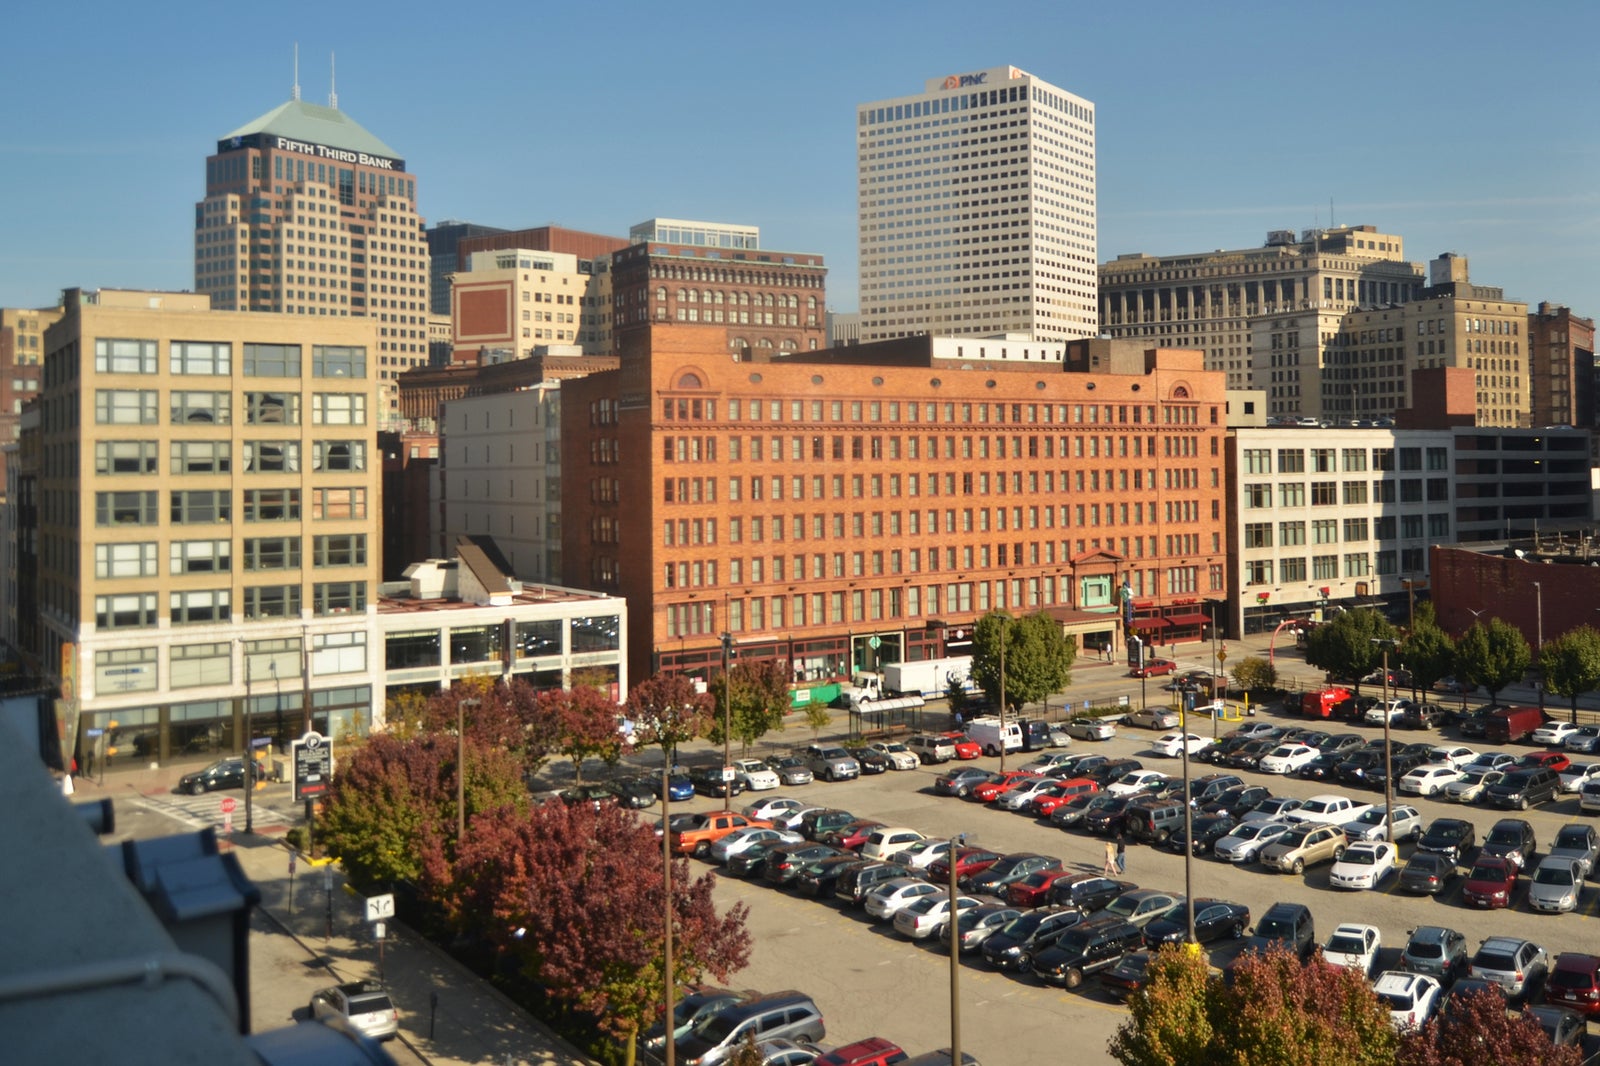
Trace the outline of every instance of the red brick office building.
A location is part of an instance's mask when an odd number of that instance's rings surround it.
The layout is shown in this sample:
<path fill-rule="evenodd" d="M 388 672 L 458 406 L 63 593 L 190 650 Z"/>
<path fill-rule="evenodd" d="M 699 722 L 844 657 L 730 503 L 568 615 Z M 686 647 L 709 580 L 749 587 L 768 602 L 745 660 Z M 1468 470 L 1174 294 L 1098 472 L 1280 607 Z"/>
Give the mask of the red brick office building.
<path fill-rule="evenodd" d="M 1119 639 L 1118 589 L 1128 582 L 1137 627 L 1165 642 L 1180 621 L 1196 637 L 1204 601 L 1224 594 L 1223 376 L 1203 369 L 1200 351 L 1139 349 L 1134 342 L 1076 342 L 1058 363 L 1005 361 L 1005 348 L 979 359 L 943 357 L 940 340 L 920 337 L 749 362 L 736 361 L 727 350 L 725 325 L 626 330 L 619 369 L 563 383 L 563 554 L 566 584 L 624 595 L 629 603 L 631 677 L 663 669 L 702 673 L 721 661 L 720 633 L 731 633 L 742 655 L 781 659 L 796 681 L 824 681 L 881 663 L 961 653 L 966 628 L 991 609 L 1048 610 L 1085 644 Z"/>

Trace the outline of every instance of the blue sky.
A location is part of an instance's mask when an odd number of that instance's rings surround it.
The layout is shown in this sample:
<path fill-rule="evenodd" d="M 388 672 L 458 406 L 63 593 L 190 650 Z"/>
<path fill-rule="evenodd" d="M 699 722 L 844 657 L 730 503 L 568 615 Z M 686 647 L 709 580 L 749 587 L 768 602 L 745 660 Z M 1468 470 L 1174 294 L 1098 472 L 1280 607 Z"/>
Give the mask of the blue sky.
<path fill-rule="evenodd" d="M 1 307 L 50 305 L 63 287 L 189 288 L 193 205 L 203 195 L 204 160 L 218 138 L 289 98 L 293 44 L 299 41 L 303 98 L 327 102 L 329 51 L 337 54 L 340 108 L 408 159 L 424 217 L 516 227 L 551 223 L 621 235 L 635 222 L 660 215 L 759 224 L 766 247 L 825 254 L 831 306 L 856 308 L 854 105 L 917 91 L 930 76 L 1013 64 L 1097 103 L 1100 259 L 1258 245 L 1270 229 L 1368 223 L 1405 238 L 1408 258 L 1422 262 L 1446 250 L 1468 255 L 1475 283 L 1502 286 L 1511 298 L 1564 303 L 1591 317 L 1600 310 L 1600 98 L 1593 73 L 1600 4 L 1567 0 L 1519 8 L 1481 2 L 1294 4 L 887 3 L 554 4 L 484 0 L 471 4 L 131 4 L 86 0 L 70 10 L 22 4 L 7 17 L 8 58 L 0 68 Z"/>

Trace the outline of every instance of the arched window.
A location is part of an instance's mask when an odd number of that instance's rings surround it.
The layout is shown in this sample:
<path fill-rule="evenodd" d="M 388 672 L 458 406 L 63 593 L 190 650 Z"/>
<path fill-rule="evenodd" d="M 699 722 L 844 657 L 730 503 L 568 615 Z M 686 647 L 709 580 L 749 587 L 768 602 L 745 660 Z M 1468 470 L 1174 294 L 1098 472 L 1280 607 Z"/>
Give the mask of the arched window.
<path fill-rule="evenodd" d="M 667 298 L 667 290 L 665 286 L 659 286 L 656 290 L 656 299 L 659 301 L 665 301 Z"/>
<path fill-rule="evenodd" d="M 816 297 L 812 296 L 807 299 L 807 306 L 808 310 L 815 310 L 817 306 Z"/>
<path fill-rule="evenodd" d="M 757 343 L 757 347 L 761 349 L 771 349 L 773 346 L 771 340 L 767 338 L 761 338 Z"/>
<path fill-rule="evenodd" d="M 680 389 L 697 389 L 702 387 L 702 382 L 698 375 L 691 372 L 685 372 L 678 380 L 676 387 Z"/>

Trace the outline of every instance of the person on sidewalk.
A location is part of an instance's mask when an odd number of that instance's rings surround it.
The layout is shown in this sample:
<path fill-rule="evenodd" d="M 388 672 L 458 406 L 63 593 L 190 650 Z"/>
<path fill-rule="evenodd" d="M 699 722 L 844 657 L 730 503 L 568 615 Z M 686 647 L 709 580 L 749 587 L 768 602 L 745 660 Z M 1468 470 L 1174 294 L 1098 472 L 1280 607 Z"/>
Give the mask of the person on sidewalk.
<path fill-rule="evenodd" d="M 1114 845 L 1114 862 L 1118 875 L 1124 874 L 1126 870 L 1126 840 L 1123 831 L 1119 830 L 1116 835 Z"/>
<path fill-rule="evenodd" d="M 1114 878 L 1120 872 L 1117 865 L 1117 844 L 1113 841 L 1108 839 L 1105 843 L 1105 859 L 1103 867 L 1103 875 Z"/>

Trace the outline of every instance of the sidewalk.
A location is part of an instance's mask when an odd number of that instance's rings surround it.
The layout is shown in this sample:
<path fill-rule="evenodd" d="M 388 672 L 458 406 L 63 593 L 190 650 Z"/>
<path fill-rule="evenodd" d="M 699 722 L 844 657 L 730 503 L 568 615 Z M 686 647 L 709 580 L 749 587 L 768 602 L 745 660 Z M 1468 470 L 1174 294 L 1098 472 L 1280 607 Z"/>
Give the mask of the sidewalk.
<path fill-rule="evenodd" d="M 383 949 L 382 978 L 400 1014 L 400 1040 L 430 1066 L 593 1066 L 594 1061 L 572 1048 L 492 986 L 404 925 L 390 921 Z M 329 975 L 328 984 L 379 978 L 379 950 L 364 915 L 364 900 L 346 888 L 345 875 L 334 866 L 312 866 L 302 855 L 297 858 L 291 910 L 289 862 L 290 851 L 281 838 L 287 827 L 273 826 L 248 837 L 240 830 L 221 844 L 233 852 L 262 895 L 261 913 L 279 934 L 292 937 L 306 953 L 308 965 L 320 965 Z M 80 778 L 77 799 L 126 796 L 130 790 L 153 795 L 169 792 L 181 771 L 174 768 L 111 774 L 104 787 Z M 439 1000 L 430 1038 L 430 997 L 436 992 Z M 332 935 L 328 936 L 331 899 Z"/>

